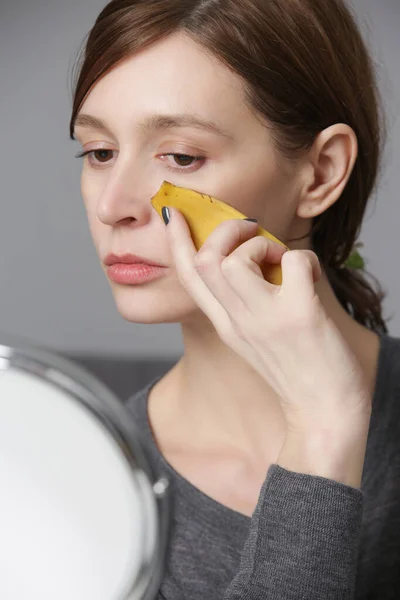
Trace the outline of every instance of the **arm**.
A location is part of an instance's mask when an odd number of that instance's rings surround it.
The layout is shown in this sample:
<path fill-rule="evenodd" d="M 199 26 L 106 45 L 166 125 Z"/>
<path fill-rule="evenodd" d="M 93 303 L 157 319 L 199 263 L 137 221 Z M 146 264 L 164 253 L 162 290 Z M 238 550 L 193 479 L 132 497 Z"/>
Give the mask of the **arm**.
<path fill-rule="evenodd" d="M 171 209 L 172 219 L 168 220 L 167 236 L 181 282 L 213 324 L 222 341 L 254 368 L 279 398 L 287 428 L 287 438 L 277 464 L 270 467 L 252 521 L 239 572 L 226 593 L 225 600 L 349 600 L 353 595 L 364 497 L 359 487 L 366 446 L 372 402 L 364 372 L 358 360 L 335 323 L 325 310 L 316 287 L 322 276 L 322 269 L 317 255 L 311 250 L 286 250 L 280 245 L 257 234 L 257 225 L 241 219 L 229 220 L 218 225 L 198 251 L 193 243 L 190 228 L 179 210 Z M 282 281 L 280 287 L 265 281 L 261 268 L 265 262 L 282 266 Z"/>
<path fill-rule="evenodd" d="M 286 439 L 276 464 L 271 465 L 260 494 L 259 500 L 251 521 L 249 536 L 243 550 L 239 571 L 224 595 L 224 600 L 347 600 L 354 598 L 357 563 L 362 518 L 363 498 L 360 488 L 370 419 L 364 419 L 353 428 L 347 427 L 348 433 L 338 429 L 323 430 L 310 436 L 292 435 Z"/>

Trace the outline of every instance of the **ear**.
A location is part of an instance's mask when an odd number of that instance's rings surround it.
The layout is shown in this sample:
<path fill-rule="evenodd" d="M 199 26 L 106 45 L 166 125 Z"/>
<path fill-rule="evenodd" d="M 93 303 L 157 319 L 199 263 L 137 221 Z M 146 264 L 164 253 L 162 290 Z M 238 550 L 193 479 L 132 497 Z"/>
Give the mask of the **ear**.
<path fill-rule="evenodd" d="M 345 124 L 336 124 L 324 130 L 316 137 L 313 146 L 304 159 L 305 163 L 302 170 L 302 188 L 296 214 L 302 218 L 312 218 L 324 212 L 339 199 L 351 175 L 358 153 L 358 144 L 356 135 L 353 129 Z"/>

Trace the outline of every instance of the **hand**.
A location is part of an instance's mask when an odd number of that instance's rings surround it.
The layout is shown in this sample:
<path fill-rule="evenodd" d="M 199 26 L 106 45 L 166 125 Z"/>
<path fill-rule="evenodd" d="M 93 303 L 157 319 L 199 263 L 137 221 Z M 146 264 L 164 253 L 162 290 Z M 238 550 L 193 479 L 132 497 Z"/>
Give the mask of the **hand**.
<path fill-rule="evenodd" d="M 371 412 L 371 399 L 361 367 L 335 325 L 325 313 L 314 286 L 321 276 L 320 264 L 314 252 L 307 250 L 288 250 L 261 236 L 256 236 L 257 224 L 243 220 L 229 220 L 218 225 L 198 252 L 192 241 L 189 228 L 182 214 L 176 208 L 170 208 L 170 222 L 167 227 L 167 236 L 180 282 L 213 324 L 220 338 L 258 372 L 279 396 L 289 432 L 305 432 L 332 426 L 332 420 L 354 422 Z M 271 264 L 281 264 L 283 276 L 282 285 L 276 286 L 264 280 L 259 265 L 265 260 Z"/>

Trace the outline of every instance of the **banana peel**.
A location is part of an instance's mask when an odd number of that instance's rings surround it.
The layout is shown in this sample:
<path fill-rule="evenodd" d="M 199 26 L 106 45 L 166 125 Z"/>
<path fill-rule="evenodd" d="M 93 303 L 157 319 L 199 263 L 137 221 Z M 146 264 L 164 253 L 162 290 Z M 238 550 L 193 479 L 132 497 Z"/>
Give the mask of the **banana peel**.
<path fill-rule="evenodd" d="M 164 181 L 156 195 L 152 197 L 151 203 L 162 219 L 162 206 L 168 206 L 176 208 L 182 213 L 186 220 L 196 249 L 199 250 L 213 230 L 223 221 L 233 219 L 245 219 L 246 216 L 234 208 L 212 196 L 206 195 L 193 190 L 176 186 L 168 182 Z M 282 282 L 282 271 L 280 265 L 271 265 L 266 262 L 259 266 L 266 281 L 280 286 Z M 259 226 L 255 235 L 263 236 L 289 249 L 287 246 L 263 228 Z"/>

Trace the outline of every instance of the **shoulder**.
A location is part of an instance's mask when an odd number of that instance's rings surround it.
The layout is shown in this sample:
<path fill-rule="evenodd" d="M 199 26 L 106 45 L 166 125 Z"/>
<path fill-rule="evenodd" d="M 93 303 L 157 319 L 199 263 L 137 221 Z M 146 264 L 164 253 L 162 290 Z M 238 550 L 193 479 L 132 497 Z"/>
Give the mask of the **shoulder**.
<path fill-rule="evenodd" d="M 135 391 L 124 403 L 125 408 L 134 416 L 135 420 L 142 425 L 146 425 L 148 420 L 147 411 L 148 399 L 150 391 L 153 386 L 158 378 L 154 378 L 147 383 L 138 390 Z"/>
<path fill-rule="evenodd" d="M 400 337 L 397 337 L 389 335 L 382 335 L 381 340 L 381 349 L 379 361 L 379 375 L 380 379 L 387 383 L 391 382 L 400 385 Z"/>
<path fill-rule="evenodd" d="M 372 425 L 377 419 L 377 428 L 381 431 L 390 431 L 400 423 L 400 337 L 382 334 L 381 337 L 381 347 L 379 357 L 375 389 L 373 402 Z M 397 414 L 399 418 L 395 418 Z"/>

